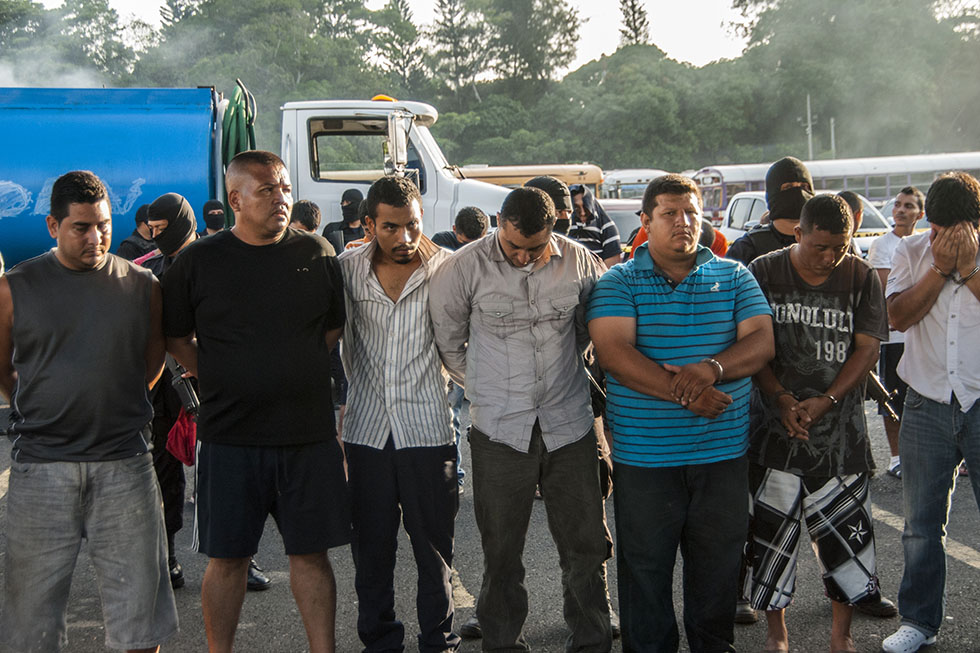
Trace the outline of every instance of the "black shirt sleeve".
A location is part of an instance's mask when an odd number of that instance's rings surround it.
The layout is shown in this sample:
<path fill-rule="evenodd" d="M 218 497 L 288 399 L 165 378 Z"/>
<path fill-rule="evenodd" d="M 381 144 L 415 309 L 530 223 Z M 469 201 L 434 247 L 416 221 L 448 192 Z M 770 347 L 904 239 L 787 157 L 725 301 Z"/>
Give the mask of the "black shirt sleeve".
<path fill-rule="evenodd" d="M 163 302 L 163 319 L 165 336 L 177 338 L 184 337 L 195 331 L 195 319 L 194 308 L 191 297 L 191 258 L 189 249 L 177 257 L 168 269 L 162 280 Z"/>

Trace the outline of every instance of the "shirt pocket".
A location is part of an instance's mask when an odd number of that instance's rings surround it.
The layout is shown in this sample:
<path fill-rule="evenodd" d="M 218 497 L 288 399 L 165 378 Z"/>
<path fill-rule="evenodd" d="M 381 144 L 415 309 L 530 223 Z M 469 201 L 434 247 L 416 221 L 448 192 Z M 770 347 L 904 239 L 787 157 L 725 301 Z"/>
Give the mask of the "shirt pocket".
<path fill-rule="evenodd" d="M 550 301 L 551 311 L 550 318 L 560 321 L 565 321 L 571 319 L 580 302 L 578 294 L 571 294 L 552 298 Z"/>
<path fill-rule="evenodd" d="M 490 333 L 498 337 L 505 338 L 517 331 L 517 323 L 513 303 L 501 301 L 486 301 L 478 303 L 480 318 L 480 324 Z"/>

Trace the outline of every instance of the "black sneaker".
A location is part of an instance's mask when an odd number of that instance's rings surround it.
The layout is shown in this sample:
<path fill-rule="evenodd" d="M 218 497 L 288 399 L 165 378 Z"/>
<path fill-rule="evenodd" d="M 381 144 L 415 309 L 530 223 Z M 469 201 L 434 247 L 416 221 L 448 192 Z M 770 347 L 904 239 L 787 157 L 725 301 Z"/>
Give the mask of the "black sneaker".
<path fill-rule="evenodd" d="M 460 629 L 460 637 L 468 639 L 475 639 L 482 638 L 482 630 L 477 617 L 473 615 L 463 623 Z"/>
<path fill-rule="evenodd" d="M 262 569 L 257 564 L 253 557 L 249 562 L 247 582 L 247 589 L 250 591 L 261 591 L 266 590 L 270 587 L 272 583 L 271 579 L 264 574 Z"/>
<path fill-rule="evenodd" d="M 184 586 L 185 582 L 184 575 L 180 564 L 175 558 L 168 561 L 170 581 L 173 589 L 178 589 Z"/>

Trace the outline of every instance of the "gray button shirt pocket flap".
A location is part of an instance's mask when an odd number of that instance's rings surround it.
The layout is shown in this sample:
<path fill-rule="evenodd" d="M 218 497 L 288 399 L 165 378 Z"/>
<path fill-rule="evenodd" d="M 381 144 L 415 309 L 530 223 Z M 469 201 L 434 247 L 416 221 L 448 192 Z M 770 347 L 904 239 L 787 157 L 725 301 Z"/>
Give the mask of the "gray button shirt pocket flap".
<path fill-rule="evenodd" d="M 568 295 L 560 297 L 552 298 L 551 303 L 554 308 L 559 314 L 563 316 L 574 310 L 580 304 L 580 299 L 578 295 Z"/>

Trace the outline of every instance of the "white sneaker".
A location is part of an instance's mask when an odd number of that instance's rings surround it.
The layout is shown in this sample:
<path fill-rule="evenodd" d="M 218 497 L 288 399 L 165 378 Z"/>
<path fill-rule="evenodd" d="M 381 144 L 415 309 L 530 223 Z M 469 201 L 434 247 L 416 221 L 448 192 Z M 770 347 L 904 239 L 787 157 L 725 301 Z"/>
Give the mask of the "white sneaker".
<path fill-rule="evenodd" d="M 882 642 L 882 650 L 886 653 L 913 653 L 920 650 L 921 647 L 935 644 L 936 640 L 936 636 L 927 636 L 916 628 L 906 625 L 902 625 L 897 631 Z"/>

